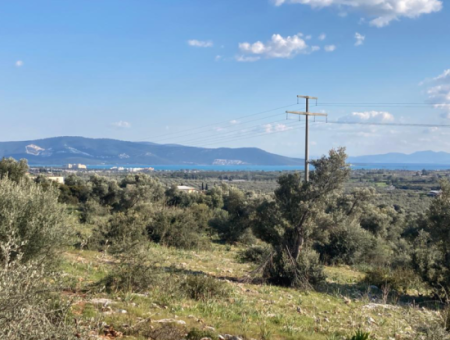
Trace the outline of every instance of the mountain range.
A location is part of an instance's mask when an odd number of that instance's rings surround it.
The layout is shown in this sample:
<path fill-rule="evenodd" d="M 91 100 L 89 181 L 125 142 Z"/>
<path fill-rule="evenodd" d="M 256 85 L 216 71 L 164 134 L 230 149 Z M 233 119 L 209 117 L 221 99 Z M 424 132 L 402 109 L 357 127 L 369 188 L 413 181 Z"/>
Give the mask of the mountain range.
<path fill-rule="evenodd" d="M 425 151 L 419 151 L 410 154 L 398 153 L 392 153 L 351 157 L 348 158 L 348 162 L 357 164 L 366 163 L 376 164 L 383 163 L 406 164 L 438 164 L 443 165 L 450 164 L 450 153 L 443 152 Z"/>
<path fill-rule="evenodd" d="M 203 148 L 178 145 L 158 144 L 147 142 L 133 142 L 110 139 L 98 139 L 79 137 L 57 137 L 37 140 L 6 142 L 0 142 L 0 157 L 12 157 L 16 159 L 26 158 L 31 165 L 63 165 L 71 163 L 80 163 L 88 165 L 145 165 L 149 166 L 156 165 L 261 165 L 284 166 L 289 165 L 300 166 L 304 164 L 304 159 L 286 157 L 267 152 L 258 148 Z M 395 153 L 350 157 L 347 162 L 355 164 L 362 164 L 366 163 L 373 164 L 387 163 L 396 164 L 439 164 L 443 165 L 450 164 L 450 153 L 429 151 L 420 151 L 411 154 Z"/>
<path fill-rule="evenodd" d="M 88 165 L 125 165 L 129 164 L 138 165 L 206 165 L 303 165 L 303 159 L 291 158 L 270 153 L 258 148 L 217 148 L 213 149 L 176 145 L 167 145 L 144 142 L 130 142 L 111 139 L 97 139 L 78 137 L 57 137 L 37 140 L 6 142 L 0 142 L 0 157 L 12 157 L 16 159 L 26 158 L 31 165 L 63 165 L 71 163 L 80 163 Z"/>

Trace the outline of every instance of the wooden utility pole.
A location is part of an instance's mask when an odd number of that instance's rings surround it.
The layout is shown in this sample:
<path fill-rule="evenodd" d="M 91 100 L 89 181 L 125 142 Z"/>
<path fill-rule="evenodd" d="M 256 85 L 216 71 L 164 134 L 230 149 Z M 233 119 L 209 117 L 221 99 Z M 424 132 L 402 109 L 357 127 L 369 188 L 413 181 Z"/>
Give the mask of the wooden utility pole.
<path fill-rule="evenodd" d="M 286 111 L 286 113 L 291 114 L 304 115 L 306 120 L 305 131 L 305 182 L 309 182 L 309 116 L 322 116 L 327 117 L 327 114 L 321 113 L 310 113 L 309 110 L 309 99 L 313 99 L 317 100 L 318 98 L 317 97 L 305 96 L 298 95 L 297 98 L 302 98 L 306 99 L 306 110 L 305 112 L 299 111 Z"/>

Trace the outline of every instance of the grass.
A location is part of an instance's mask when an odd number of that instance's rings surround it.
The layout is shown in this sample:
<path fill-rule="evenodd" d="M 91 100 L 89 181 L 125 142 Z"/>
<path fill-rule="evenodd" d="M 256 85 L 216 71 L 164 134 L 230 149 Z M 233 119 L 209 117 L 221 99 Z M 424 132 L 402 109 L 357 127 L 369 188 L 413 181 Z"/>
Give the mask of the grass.
<path fill-rule="evenodd" d="M 421 326 L 439 321 L 435 311 L 404 305 L 381 305 L 373 301 L 365 286 L 360 283 L 364 275 L 348 267 L 326 267 L 328 282 L 317 291 L 306 292 L 284 287 L 250 284 L 239 282 L 252 269 L 252 265 L 240 263 L 237 259 L 238 248 L 215 245 L 211 251 L 187 251 L 167 248 L 155 245 L 149 249 L 149 258 L 154 258 L 157 266 L 164 270 L 170 268 L 182 276 L 203 275 L 220 280 L 226 284 L 229 292 L 225 297 L 215 299 L 197 300 L 171 292 L 164 284 L 150 289 L 146 294 L 118 293 L 107 294 L 100 289 L 92 289 L 92 284 L 98 282 L 114 268 L 114 260 L 107 255 L 98 252 L 71 250 L 65 253 L 63 266 L 68 282 L 72 282 L 74 294 L 74 312 L 89 318 L 97 318 L 128 334 L 127 339 L 144 339 L 139 333 L 130 331 L 148 320 L 155 321 L 165 319 L 183 320 L 189 328 L 208 329 L 212 327 L 220 334 L 240 335 L 248 339 L 330 339 L 335 335 L 351 335 L 359 329 L 375 334 L 377 339 L 415 339 Z M 91 301 L 95 298 L 108 298 L 112 303 L 106 307 Z M 127 313 L 118 313 L 122 309 Z"/>

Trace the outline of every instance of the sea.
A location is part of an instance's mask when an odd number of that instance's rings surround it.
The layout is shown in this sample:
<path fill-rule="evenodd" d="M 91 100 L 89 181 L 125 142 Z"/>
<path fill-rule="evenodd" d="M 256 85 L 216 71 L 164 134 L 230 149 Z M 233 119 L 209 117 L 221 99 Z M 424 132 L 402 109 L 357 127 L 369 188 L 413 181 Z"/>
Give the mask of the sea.
<path fill-rule="evenodd" d="M 277 165 L 273 166 L 259 165 L 188 165 L 184 164 L 180 165 L 157 165 L 127 164 L 119 165 L 87 165 L 88 169 L 107 170 L 113 167 L 122 167 L 126 169 L 133 168 L 153 168 L 157 171 L 196 171 L 222 171 L 226 172 L 235 171 L 243 171 L 256 172 L 261 171 L 268 172 L 291 171 L 298 171 L 304 170 L 304 166 L 281 166 Z M 401 170 L 408 171 L 431 170 L 450 170 L 450 164 L 443 165 L 437 164 L 427 164 L 413 163 L 409 164 L 405 163 L 359 163 L 357 164 L 350 164 L 352 169 L 381 170 Z M 30 167 L 51 168 L 61 168 L 61 165 L 36 165 L 30 164 Z"/>

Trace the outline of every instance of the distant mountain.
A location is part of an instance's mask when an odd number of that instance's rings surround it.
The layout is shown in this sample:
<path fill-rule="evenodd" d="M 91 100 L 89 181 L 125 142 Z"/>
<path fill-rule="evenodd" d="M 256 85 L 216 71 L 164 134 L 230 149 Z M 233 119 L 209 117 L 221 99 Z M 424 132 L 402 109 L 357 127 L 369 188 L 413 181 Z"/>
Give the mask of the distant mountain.
<path fill-rule="evenodd" d="M 425 151 L 419 151 L 411 154 L 395 153 L 391 153 L 375 155 L 360 156 L 354 157 L 349 157 L 347 162 L 354 163 L 391 163 L 402 164 L 406 163 L 413 164 L 441 164 L 443 165 L 450 164 L 450 153 L 443 152 Z"/>
<path fill-rule="evenodd" d="M 26 158 L 30 164 L 41 165 L 62 165 L 70 163 L 80 163 L 90 165 L 104 164 L 109 165 L 124 165 L 128 164 L 145 165 L 181 165 L 185 164 L 200 165 L 302 165 L 304 160 L 286 157 L 270 153 L 257 148 L 219 148 L 215 149 L 192 147 L 177 145 L 164 145 L 146 142 L 130 142 L 111 139 L 97 139 L 78 137 L 56 137 L 46 139 L 15 142 L 0 142 L 0 157 L 12 157 L 16 159 Z"/>

